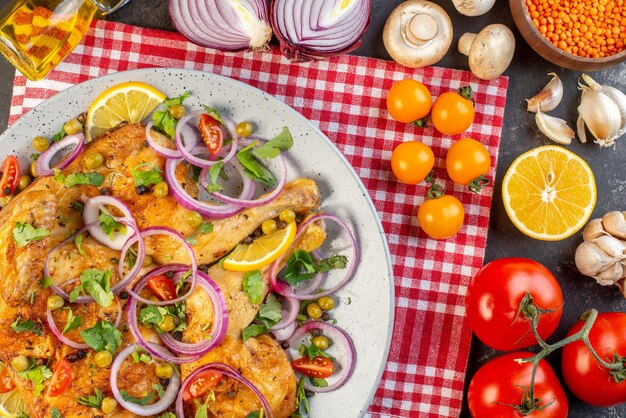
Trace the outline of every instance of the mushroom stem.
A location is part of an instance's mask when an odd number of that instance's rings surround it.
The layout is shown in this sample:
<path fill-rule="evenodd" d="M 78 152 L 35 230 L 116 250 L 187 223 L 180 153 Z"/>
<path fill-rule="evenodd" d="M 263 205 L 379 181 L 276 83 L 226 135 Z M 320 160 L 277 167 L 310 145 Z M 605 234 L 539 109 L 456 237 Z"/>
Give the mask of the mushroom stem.
<path fill-rule="evenodd" d="M 407 37 L 413 42 L 417 44 L 433 39 L 437 35 L 438 27 L 436 20 L 431 15 L 423 13 L 414 15 L 407 26 Z"/>
<path fill-rule="evenodd" d="M 466 32 L 462 35 L 458 42 L 458 49 L 460 53 L 466 56 L 469 56 L 470 50 L 471 47 L 477 35 L 478 34 Z"/>

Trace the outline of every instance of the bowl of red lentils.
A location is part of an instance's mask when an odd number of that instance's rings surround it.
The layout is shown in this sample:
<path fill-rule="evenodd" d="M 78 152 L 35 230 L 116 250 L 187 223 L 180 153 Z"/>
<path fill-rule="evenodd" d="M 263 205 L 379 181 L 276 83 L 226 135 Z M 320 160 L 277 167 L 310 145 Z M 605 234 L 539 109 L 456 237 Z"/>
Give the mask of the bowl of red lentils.
<path fill-rule="evenodd" d="M 560 66 L 574 70 L 589 71 L 610 67 L 626 60 L 626 0 L 509 0 L 512 13 L 516 26 L 528 44 L 539 54 L 547 60 Z"/>

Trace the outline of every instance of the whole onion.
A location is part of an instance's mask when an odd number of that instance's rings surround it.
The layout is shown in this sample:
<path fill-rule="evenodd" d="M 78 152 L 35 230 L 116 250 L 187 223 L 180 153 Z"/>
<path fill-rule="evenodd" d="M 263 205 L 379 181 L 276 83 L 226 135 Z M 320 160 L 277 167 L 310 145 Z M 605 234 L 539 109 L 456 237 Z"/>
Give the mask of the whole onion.
<path fill-rule="evenodd" d="M 268 9 L 266 0 L 239 0 L 235 1 L 213 0 L 170 0 L 169 11 L 173 22 L 178 31 L 191 41 L 200 45 L 221 50 L 261 49 L 266 47 L 272 36 L 272 29 L 268 22 Z"/>
<path fill-rule="evenodd" d="M 281 52 L 288 58 L 298 60 L 318 59 L 347 53 L 361 46 L 360 38 L 367 28 L 370 20 L 371 0 L 272 0 L 271 7 L 271 23 L 275 34 L 279 40 Z"/>

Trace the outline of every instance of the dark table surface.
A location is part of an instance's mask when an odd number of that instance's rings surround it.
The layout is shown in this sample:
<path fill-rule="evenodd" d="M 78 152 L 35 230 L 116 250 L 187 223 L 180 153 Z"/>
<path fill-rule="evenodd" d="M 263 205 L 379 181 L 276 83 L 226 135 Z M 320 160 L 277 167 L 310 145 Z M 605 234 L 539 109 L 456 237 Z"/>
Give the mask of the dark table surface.
<path fill-rule="evenodd" d="M 583 311 L 593 307 L 601 311 L 626 311 L 626 301 L 616 287 L 601 287 L 592 280 L 579 274 L 574 264 L 575 247 L 583 240 L 579 234 L 557 243 L 542 242 L 526 237 L 515 228 L 505 213 L 500 192 L 503 175 L 514 159 L 526 150 L 550 143 L 534 126 L 534 115 L 525 111 L 524 100 L 542 88 L 548 79 L 546 72 L 557 72 L 566 87 L 562 104 L 550 114 L 567 119 L 572 127 L 575 123 L 579 93 L 576 89 L 576 82 L 581 73 L 560 68 L 544 60 L 533 51 L 515 31 L 517 44 L 514 60 L 505 75 L 510 78 L 489 232 L 485 262 L 502 257 L 528 257 L 543 263 L 556 275 L 563 289 L 565 303 L 562 321 L 552 340 L 561 339 Z M 602 149 L 592 144 L 573 143 L 569 148 L 587 161 L 596 175 L 598 198 L 593 217 L 598 217 L 610 210 L 626 210 L 626 171 L 623 166 L 626 156 L 626 143 L 618 143 L 614 149 Z M 485 25 L 498 22 L 514 28 L 507 1 L 499 0 L 489 13 L 479 17 L 466 17 L 457 13 L 449 0 L 435 0 L 450 14 L 455 30 L 453 46 L 446 56 L 438 65 L 451 68 L 468 69 L 466 58 L 456 51 L 456 41 L 466 31 L 478 32 Z M 167 11 L 167 0 L 134 0 L 108 19 L 141 26 L 174 30 Z M 385 59 L 390 59 L 382 43 L 382 30 L 389 13 L 402 0 L 373 0 L 372 23 L 363 39 L 363 46 L 354 54 Z M 570 404 L 570 417 L 592 418 L 607 417 L 626 417 L 626 405 L 607 408 L 595 408 L 584 404 L 568 393 Z M 5 127 L 8 116 L 14 71 L 5 60 L 0 59 L 0 91 L 8 92 L 0 97 L 0 126 Z M 466 385 L 480 365 L 498 354 L 475 339 L 472 344 Z M 622 64 L 592 75 L 598 82 L 610 84 L 626 92 L 626 65 Z M 558 352 L 549 357 L 549 362 L 560 372 L 560 356 Z M 461 416 L 469 416 L 466 405 Z"/>

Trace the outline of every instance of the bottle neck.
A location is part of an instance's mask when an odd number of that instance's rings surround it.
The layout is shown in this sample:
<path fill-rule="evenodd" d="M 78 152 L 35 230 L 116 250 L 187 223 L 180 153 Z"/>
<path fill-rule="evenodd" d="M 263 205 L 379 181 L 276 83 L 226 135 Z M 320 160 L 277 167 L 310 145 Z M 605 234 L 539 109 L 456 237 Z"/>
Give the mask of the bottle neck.
<path fill-rule="evenodd" d="M 130 1 L 128 0 L 89 0 L 105 15 L 112 13 L 116 11 Z"/>

